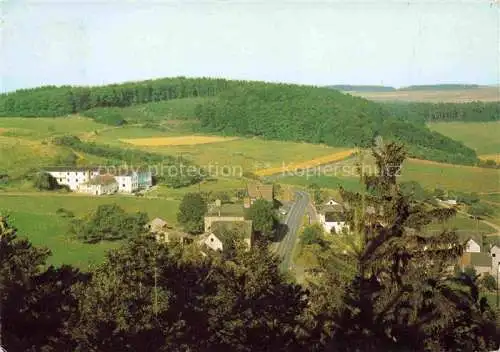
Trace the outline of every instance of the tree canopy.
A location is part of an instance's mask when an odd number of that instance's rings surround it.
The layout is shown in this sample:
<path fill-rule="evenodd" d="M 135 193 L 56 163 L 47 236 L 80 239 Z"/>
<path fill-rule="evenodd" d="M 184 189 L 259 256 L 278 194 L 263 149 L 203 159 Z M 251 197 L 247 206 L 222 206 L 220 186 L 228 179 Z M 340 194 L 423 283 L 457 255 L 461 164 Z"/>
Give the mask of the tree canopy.
<path fill-rule="evenodd" d="M 207 204 L 203 197 L 198 193 L 187 193 L 183 198 L 181 202 L 177 216 L 178 222 L 183 226 L 184 230 L 190 233 L 194 234 L 198 234 L 203 232 L 204 228 L 204 217 L 207 212 Z"/>

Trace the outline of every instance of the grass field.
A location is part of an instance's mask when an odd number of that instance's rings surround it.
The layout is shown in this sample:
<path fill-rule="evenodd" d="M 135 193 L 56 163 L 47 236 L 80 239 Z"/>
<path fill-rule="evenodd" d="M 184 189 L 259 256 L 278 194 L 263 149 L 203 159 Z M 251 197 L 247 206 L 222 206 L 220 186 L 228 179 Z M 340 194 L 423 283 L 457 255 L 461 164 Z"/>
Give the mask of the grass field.
<path fill-rule="evenodd" d="M 79 134 L 109 127 L 105 125 L 99 124 L 90 119 L 81 117 L 73 116 L 74 117 L 44 118 L 0 118 L 0 128 L 9 129 L 4 131 L 3 135 L 28 139 L 42 139 L 53 135 L 70 134 Z"/>
<path fill-rule="evenodd" d="M 476 123 L 468 122 L 456 122 L 434 123 L 429 124 L 430 129 L 438 132 L 451 138 L 462 142 L 466 145 L 474 149 L 478 155 L 485 154 L 491 154 L 500 153 L 500 121 L 495 122 L 480 122 Z"/>
<path fill-rule="evenodd" d="M 479 155 L 479 158 L 483 160 L 492 160 L 496 162 L 496 163 L 500 163 L 500 151 L 499 153 L 489 154 L 485 154 Z"/>
<path fill-rule="evenodd" d="M 313 144 L 264 140 L 255 138 L 249 139 L 240 139 L 224 142 L 208 144 L 194 145 L 159 147 L 140 147 L 142 149 L 163 154 L 174 155 L 181 155 L 185 158 L 189 159 L 199 165 L 226 166 L 235 169 L 253 172 L 257 170 L 278 167 L 299 161 L 303 161 L 331 155 L 346 150 L 346 148 L 336 148 Z"/>
<path fill-rule="evenodd" d="M 121 139 L 120 141 L 137 146 L 177 146 L 190 145 L 205 144 L 221 142 L 225 142 L 238 139 L 239 138 L 222 137 L 212 136 L 190 135 L 185 136 L 171 137 L 157 137 L 145 138 L 125 139 Z"/>
<path fill-rule="evenodd" d="M 164 120 L 191 119 L 195 118 L 195 111 L 197 106 L 212 98 L 204 97 L 196 97 L 194 98 L 189 98 L 175 99 L 141 104 L 123 108 L 113 108 L 113 112 L 120 115 L 121 118 L 129 122 L 162 121 Z M 91 114 L 99 117 L 99 116 L 106 113 L 106 108 L 102 109 L 96 108 L 91 110 Z"/>
<path fill-rule="evenodd" d="M 34 141 L 11 137 L 0 136 L 0 170 L 14 177 L 19 176 L 29 169 L 46 165 L 50 165 L 54 160 L 58 152 L 59 148 L 52 147 L 48 145 L 41 144 L 40 141 Z"/>
<path fill-rule="evenodd" d="M 496 169 L 474 167 L 441 163 L 434 162 L 416 159 L 409 159 L 404 162 L 401 172 L 400 182 L 413 180 L 418 182 L 424 187 L 429 189 L 440 188 L 456 191 L 487 193 L 500 191 L 500 170 Z M 330 169 L 326 170 L 321 168 L 317 169 L 311 169 L 308 175 L 306 171 L 304 174 L 289 175 L 279 178 L 280 182 L 304 185 L 315 183 L 325 188 L 336 188 L 339 184 L 351 189 L 356 189 L 359 177 L 356 170 L 355 164 L 357 159 L 353 158 L 349 158 L 333 165 Z M 370 157 L 365 157 L 363 167 L 366 173 L 372 173 L 376 170 Z"/>
<path fill-rule="evenodd" d="M 106 242 L 90 245 L 82 243 L 71 236 L 68 232 L 69 219 L 63 218 L 56 214 L 57 209 L 63 208 L 73 212 L 77 217 L 82 216 L 94 210 L 98 205 L 103 204 L 115 203 L 130 212 L 142 211 L 148 213 L 150 218 L 160 217 L 175 225 L 178 202 L 174 200 L 154 199 L 148 199 L 118 196 L 97 198 L 80 195 L 53 195 L 49 193 L 36 193 L 29 195 L 16 195 L 0 194 L 0 211 L 10 214 L 11 222 L 18 230 L 20 235 L 28 237 L 34 245 L 45 246 L 51 249 L 53 254 L 48 263 L 58 265 L 63 263 L 72 264 L 81 268 L 85 268 L 92 263 L 97 263 L 101 261 L 106 250 L 118 246 L 117 242 L 110 243 Z"/>
<path fill-rule="evenodd" d="M 344 159 L 348 157 L 356 151 L 353 149 L 349 149 L 321 157 L 315 158 L 309 160 L 291 163 L 287 164 L 280 167 L 276 167 L 263 169 L 258 170 L 254 172 L 257 176 L 268 176 L 285 172 L 287 170 L 297 170 L 302 169 L 313 168 L 318 166 L 336 162 Z"/>
<path fill-rule="evenodd" d="M 500 92 L 498 87 L 480 87 L 482 88 L 443 90 L 417 90 L 378 92 L 349 92 L 349 94 L 359 96 L 376 101 L 413 101 L 436 102 L 460 102 L 483 101 L 500 101 Z"/>

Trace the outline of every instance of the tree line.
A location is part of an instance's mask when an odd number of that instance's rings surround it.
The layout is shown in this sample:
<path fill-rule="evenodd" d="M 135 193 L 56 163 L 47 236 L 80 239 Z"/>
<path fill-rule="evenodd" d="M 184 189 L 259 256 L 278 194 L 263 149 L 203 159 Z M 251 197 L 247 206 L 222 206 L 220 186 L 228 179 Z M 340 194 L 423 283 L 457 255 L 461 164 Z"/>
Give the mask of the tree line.
<path fill-rule="evenodd" d="M 86 87 L 70 86 L 47 86 L 29 89 L 21 89 L 14 92 L 0 94 L 0 116 L 41 117 L 58 117 L 85 111 L 97 107 L 124 107 L 139 104 L 191 97 L 207 97 L 216 95 L 230 86 L 243 84 L 239 81 L 231 81 L 223 79 L 209 78 L 194 78 L 177 77 L 99 86 Z"/>
<path fill-rule="evenodd" d="M 279 262 L 262 242 L 250 251 L 244 251 L 236 238 L 230 255 L 200 255 L 198 248 L 176 243 L 162 244 L 140 232 L 125 245 L 108 253 L 104 262 L 85 273 L 69 266 L 46 268 L 45 264 L 49 250 L 34 247 L 26 240 L 18 238 L 7 217 L 0 218 L 0 342 L 7 350 L 18 351 L 306 351 L 489 351 L 499 347 L 500 335 L 495 312 L 479 294 L 477 277 L 467 272 L 454 273 L 448 269 L 457 262 L 464 249 L 454 233 L 447 231 L 434 235 L 421 236 L 421 228 L 435 219 L 446 219 L 454 215 L 453 210 L 430 208 L 409 198 L 401 192 L 394 175 L 387 171 L 399 167 L 406 156 L 401 146 L 393 143 L 373 149 L 380 173 L 362 178 L 365 188 L 359 194 L 340 190 L 345 210 L 344 215 L 351 231 L 327 237 L 329 243 L 319 246 L 318 265 L 310 274 L 315 279 L 306 285 L 296 284 L 279 270 Z"/>

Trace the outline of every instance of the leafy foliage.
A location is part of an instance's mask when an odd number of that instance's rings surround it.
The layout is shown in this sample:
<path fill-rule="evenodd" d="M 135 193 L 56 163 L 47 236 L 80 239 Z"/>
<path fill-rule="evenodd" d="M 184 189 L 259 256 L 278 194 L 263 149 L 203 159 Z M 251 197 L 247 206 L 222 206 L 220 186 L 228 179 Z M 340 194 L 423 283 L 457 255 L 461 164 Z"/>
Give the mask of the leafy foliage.
<path fill-rule="evenodd" d="M 303 245 L 309 245 L 318 244 L 321 246 L 325 245 L 325 240 L 324 242 L 323 235 L 324 231 L 320 224 L 314 224 L 304 228 L 303 233 L 302 231 L 301 241 Z"/>
<path fill-rule="evenodd" d="M 39 190 L 55 190 L 59 188 L 58 182 L 57 181 L 51 174 L 44 172 L 40 172 L 35 175 L 34 180 L 34 187 L 38 189 Z"/>
<path fill-rule="evenodd" d="M 250 207 L 247 212 L 246 217 L 253 222 L 253 227 L 254 231 L 260 234 L 259 239 L 264 240 L 272 240 L 273 232 L 278 224 L 278 219 L 273 203 L 262 199 L 257 199 Z"/>
<path fill-rule="evenodd" d="M 325 300 L 319 305 L 313 306 L 311 324 L 317 331 L 318 340 L 329 346 L 329 350 L 338 351 L 412 350 L 455 351 L 462 343 L 466 350 L 485 350 L 498 347 L 493 313 L 485 301 L 479 299 L 477 283 L 468 276 L 462 275 L 458 278 L 449 273 L 449 267 L 456 263 L 463 249 L 454 233 L 446 231 L 435 235 L 421 234 L 422 227 L 452 211 L 448 209 L 429 209 L 416 202 L 412 202 L 402 193 L 392 170 L 398 169 L 406 156 L 401 146 L 390 143 L 372 149 L 380 174 L 364 176 L 365 192 L 354 193 L 341 190 L 352 239 L 344 249 L 335 248 L 321 259 L 322 282 L 338 292 L 334 295 L 340 302 Z M 327 288 L 320 283 L 316 291 L 324 293 Z M 343 269 L 340 273 L 337 263 L 341 263 Z"/>
<path fill-rule="evenodd" d="M 112 241 L 136 236 L 144 232 L 144 228 L 149 219 L 145 213 L 128 214 L 121 208 L 115 204 L 110 204 L 106 205 L 101 205 L 86 219 L 79 219 L 73 220 L 73 230 L 79 238 L 88 243 L 94 243 L 105 240 Z"/>
<path fill-rule="evenodd" d="M 475 152 L 461 143 L 431 131 L 422 124 L 418 124 L 394 116 L 386 107 L 364 99 L 343 94 L 335 90 L 305 86 L 278 84 L 269 84 L 257 82 L 229 88 L 212 100 L 200 105 L 196 113 L 204 130 L 232 135 L 257 136 L 270 139 L 300 141 L 325 144 L 333 146 L 355 146 L 366 147 L 370 145 L 374 136 L 379 135 L 389 140 L 404 142 L 411 156 L 428 159 L 455 163 L 474 164 L 478 162 Z"/>
<path fill-rule="evenodd" d="M 177 218 L 178 222 L 183 226 L 184 230 L 190 233 L 194 234 L 198 234 L 203 232 L 204 228 L 204 217 L 207 212 L 207 204 L 204 198 L 198 193 L 187 193 L 183 198 L 178 210 Z"/>

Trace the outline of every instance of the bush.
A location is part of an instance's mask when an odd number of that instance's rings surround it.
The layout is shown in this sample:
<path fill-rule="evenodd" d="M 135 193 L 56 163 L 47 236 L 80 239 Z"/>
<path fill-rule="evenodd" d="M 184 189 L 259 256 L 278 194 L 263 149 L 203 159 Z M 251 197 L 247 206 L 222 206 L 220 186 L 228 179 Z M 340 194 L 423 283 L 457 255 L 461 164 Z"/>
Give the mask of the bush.
<path fill-rule="evenodd" d="M 59 188 L 57 181 L 53 176 L 48 173 L 44 172 L 40 172 L 35 176 L 34 181 L 34 187 L 38 189 L 39 190 L 55 190 Z"/>

